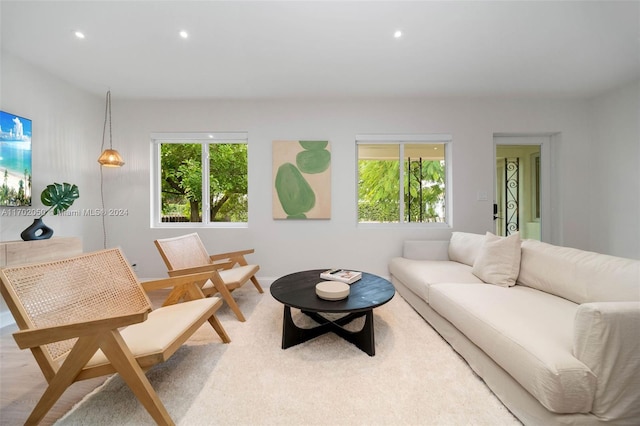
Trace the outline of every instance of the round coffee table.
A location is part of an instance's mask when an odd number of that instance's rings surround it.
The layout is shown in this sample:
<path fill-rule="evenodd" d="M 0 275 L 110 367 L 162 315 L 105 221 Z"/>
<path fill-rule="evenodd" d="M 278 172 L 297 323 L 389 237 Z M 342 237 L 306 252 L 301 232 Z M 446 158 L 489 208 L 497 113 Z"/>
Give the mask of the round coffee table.
<path fill-rule="evenodd" d="M 316 295 L 315 287 L 317 283 L 324 281 L 320 277 L 320 273 L 328 269 L 319 269 L 293 273 L 282 277 L 273 282 L 270 287 L 270 291 L 273 297 L 284 305 L 282 348 L 285 349 L 312 339 L 328 332 L 333 332 L 356 346 L 371 356 L 375 356 L 373 309 L 386 303 L 394 297 L 395 289 L 389 281 L 381 277 L 363 272 L 361 279 L 350 285 L 350 293 L 345 299 L 334 301 L 324 300 Z M 291 312 L 291 307 L 299 309 L 320 325 L 312 328 L 301 328 L 295 325 L 292 319 Z M 366 316 L 363 328 L 359 331 L 354 332 L 346 330 L 343 326 L 362 316 Z M 343 313 L 346 315 L 336 320 L 331 320 L 317 314 L 321 312 L 328 313 Z"/>

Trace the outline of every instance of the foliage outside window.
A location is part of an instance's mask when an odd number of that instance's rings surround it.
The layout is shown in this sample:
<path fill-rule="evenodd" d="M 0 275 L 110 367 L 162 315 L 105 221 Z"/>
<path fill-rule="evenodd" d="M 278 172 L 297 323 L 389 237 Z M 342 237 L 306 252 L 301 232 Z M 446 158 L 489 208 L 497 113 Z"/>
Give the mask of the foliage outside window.
<path fill-rule="evenodd" d="M 203 140 L 194 139 L 182 140 L 156 141 L 156 152 L 159 158 L 158 186 L 159 218 L 156 222 L 176 224 L 246 223 L 248 219 L 248 173 L 246 140 L 211 140 L 212 135 Z"/>
<path fill-rule="evenodd" d="M 447 223 L 446 194 L 446 143 L 422 142 L 416 141 L 406 142 L 358 141 L 358 223 Z"/>

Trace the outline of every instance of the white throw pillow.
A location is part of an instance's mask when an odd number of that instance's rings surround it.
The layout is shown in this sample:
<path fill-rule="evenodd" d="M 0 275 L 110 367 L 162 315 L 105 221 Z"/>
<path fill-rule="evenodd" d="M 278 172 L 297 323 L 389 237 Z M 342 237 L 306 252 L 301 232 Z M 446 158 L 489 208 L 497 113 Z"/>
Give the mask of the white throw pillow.
<path fill-rule="evenodd" d="M 521 255 L 521 241 L 519 233 L 517 232 L 507 237 L 499 237 L 487 231 L 485 236 L 485 240 L 478 255 L 475 260 L 472 269 L 472 273 L 486 283 L 494 284 L 505 287 L 509 287 L 515 285 L 519 272 Z"/>

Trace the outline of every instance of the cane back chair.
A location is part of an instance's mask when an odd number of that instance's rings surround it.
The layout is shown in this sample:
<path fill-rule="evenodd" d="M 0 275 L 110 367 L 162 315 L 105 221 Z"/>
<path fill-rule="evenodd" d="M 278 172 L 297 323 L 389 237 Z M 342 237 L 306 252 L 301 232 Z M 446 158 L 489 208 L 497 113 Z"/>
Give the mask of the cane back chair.
<path fill-rule="evenodd" d="M 156 364 L 166 360 L 207 320 L 224 342 L 228 343 L 230 339 L 214 314 L 223 302 L 218 298 L 205 298 L 197 283 L 210 277 L 210 272 L 139 283 L 120 249 L 109 249 L 56 261 L 0 269 L 1 292 L 20 330 L 12 335 L 20 349 L 30 349 L 49 385 L 27 420 L 27 424 L 38 424 L 72 382 L 118 372 L 149 413 L 158 424 L 173 424 L 172 419 L 143 372 Z M 178 286 L 191 295 L 191 301 L 152 310 L 150 301 L 145 291 L 171 287 Z"/>
<path fill-rule="evenodd" d="M 210 255 L 196 232 L 176 237 L 156 240 L 154 242 L 167 267 L 169 276 L 177 276 L 207 271 L 213 273 L 212 277 L 203 284 L 202 291 L 207 296 L 219 293 L 235 314 L 238 320 L 245 322 L 245 318 L 231 292 L 245 284 L 246 282 L 251 281 L 260 294 L 264 292 L 255 275 L 259 269 L 259 265 L 247 263 L 244 255 L 255 253 L 253 249 L 244 250 Z M 178 289 L 167 298 L 168 303 L 174 303 L 182 296 Z"/>

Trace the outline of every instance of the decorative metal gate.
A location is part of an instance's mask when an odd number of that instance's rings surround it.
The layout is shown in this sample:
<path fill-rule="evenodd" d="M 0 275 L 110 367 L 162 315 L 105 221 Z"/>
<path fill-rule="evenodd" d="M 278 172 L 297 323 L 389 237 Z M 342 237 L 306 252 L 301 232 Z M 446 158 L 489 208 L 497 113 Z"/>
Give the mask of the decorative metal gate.
<path fill-rule="evenodd" d="M 505 234 L 507 236 L 515 232 L 519 231 L 519 158 L 505 158 L 505 203 L 506 207 Z"/>
<path fill-rule="evenodd" d="M 413 160 L 409 157 L 407 160 L 408 167 L 407 168 L 408 174 L 406 202 L 407 204 L 407 210 L 408 222 L 424 222 L 423 190 L 422 183 L 423 179 L 422 170 L 422 165 L 423 161 L 421 157 Z M 411 199 L 412 199 L 410 191 L 412 180 L 413 179 L 417 180 L 419 209 L 418 216 L 412 220 L 411 213 Z"/>

